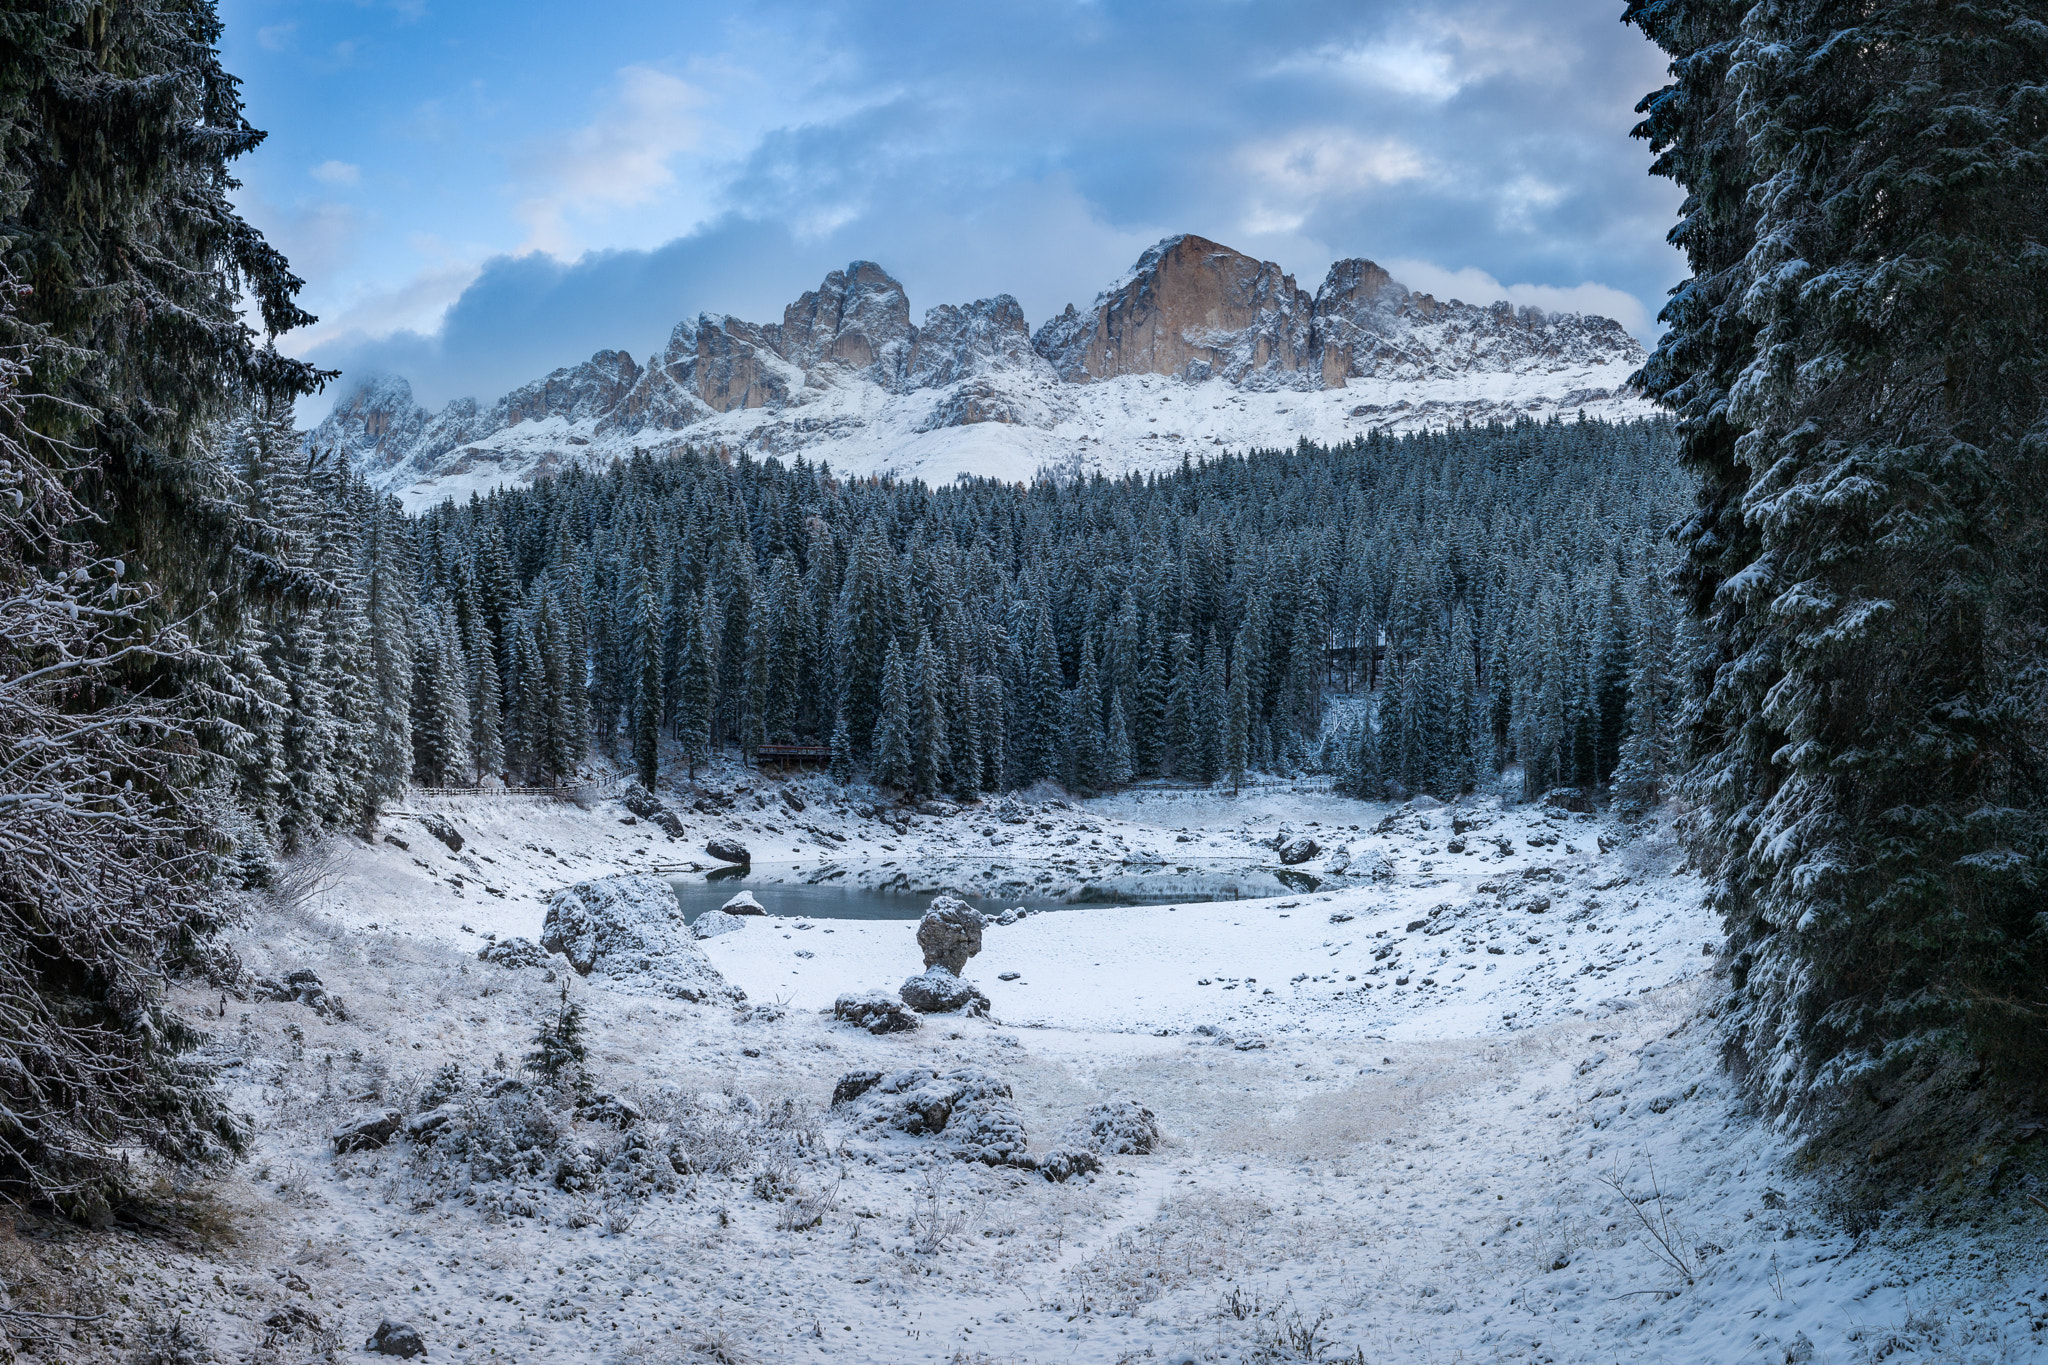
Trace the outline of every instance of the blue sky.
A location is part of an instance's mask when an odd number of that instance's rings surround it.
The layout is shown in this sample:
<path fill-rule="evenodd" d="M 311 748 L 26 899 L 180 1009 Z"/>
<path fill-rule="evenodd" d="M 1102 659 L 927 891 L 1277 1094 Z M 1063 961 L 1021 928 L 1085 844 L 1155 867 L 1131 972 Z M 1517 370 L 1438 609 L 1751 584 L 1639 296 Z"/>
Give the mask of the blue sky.
<path fill-rule="evenodd" d="M 430 405 L 464 394 L 485 398 L 608 346 L 645 358 L 679 318 L 710 310 L 766 322 L 828 270 L 862 257 L 903 279 L 914 310 L 1008 291 L 1035 325 L 1070 301 L 1084 305 L 1153 240 L 1190 230 L 1282 264 L 1312 291 L 1333 259 L 1367 255 L 1416 289 L 1610 313 L 1649 339 L 1663 294 L 1684 272 L 1665 240 L 1677 191 L 1646 176 L 1647 151 L 1627 136 L 1637 98 L 1663 81 L 1660 55 L 1618 20 L 1620 0 L 1421 4 L 1182 0 L 1177 3 L 565 3 L 528 0 L 223 0 L 224 54 L 268 143 L 239 164 L 242 210 L 290 255 L 319 323 L 282 344 L 350 374 L 402 372 Z"/>

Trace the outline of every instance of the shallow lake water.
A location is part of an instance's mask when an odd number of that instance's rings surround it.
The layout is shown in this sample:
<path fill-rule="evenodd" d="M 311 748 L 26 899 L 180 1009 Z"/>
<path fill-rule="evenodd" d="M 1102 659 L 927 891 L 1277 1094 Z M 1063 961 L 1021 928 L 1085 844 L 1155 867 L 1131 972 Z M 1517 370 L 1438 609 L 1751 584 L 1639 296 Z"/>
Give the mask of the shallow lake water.
<path fill-rule="evenodd" d="M 1321 882 L 1310 874 L 1263 868 L 1207 868 L 1191 865 L 1165 865 L 1099 877 L 1037 885 L 1032 894 L 1003 896 L 962 887 L 951 892 L 991 915 L 1007 908 L 1022 908 L 1033 913 L 1127 905 L 1168 904 L 1271 897 L 1314 890 Z M 795 870 L 760 865 L 750 868 L 725 868 L 704 876 L 671 878 L 687 923 L 706 910 L 718 908 L 742 890 L 750 890 L 770 914 L 829 919 L 920 919 L 935 893 L 830 884 L 808 885 L 790 879 Z"/>

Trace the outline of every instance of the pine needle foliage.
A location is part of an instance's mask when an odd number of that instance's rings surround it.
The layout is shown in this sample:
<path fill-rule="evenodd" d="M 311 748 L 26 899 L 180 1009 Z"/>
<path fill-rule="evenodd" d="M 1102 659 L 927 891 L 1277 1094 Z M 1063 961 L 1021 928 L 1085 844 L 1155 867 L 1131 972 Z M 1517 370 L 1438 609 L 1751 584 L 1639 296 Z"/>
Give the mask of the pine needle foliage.
<path fill-rule="evenodd" d="M 1672 55 L 1673 83 L 1645 99 L 1639 132 L 1687 195 L 1673 236 L 1693 267 L 1662 316 L 1669 330 L 1642 378 L 1674 412 L 1701 501 L 1680 532 L 1684 601 L 1702 636 L 1689 667 L 1697 701 L 1685 720 L 1689 787 L 1701 807 L 1693 843 L 1732 935 L 1731 1048 L 1767 1102 L 1852 1132 L 1871 1122 L 1912 1127 L 1958 1085 L 2012 1104 L 2040 1098 L 2048 1078 L 2048 921 L 2039 913 L 2048 840 L 2043 789 L 2048 451 L 2048 39 L 2037 3 L 1879 0 L 1754 4 L 1720 0 L 1635 0 L 1626 16 Z M 1630 775 L 1657 761 L 1631 746 Z"/>

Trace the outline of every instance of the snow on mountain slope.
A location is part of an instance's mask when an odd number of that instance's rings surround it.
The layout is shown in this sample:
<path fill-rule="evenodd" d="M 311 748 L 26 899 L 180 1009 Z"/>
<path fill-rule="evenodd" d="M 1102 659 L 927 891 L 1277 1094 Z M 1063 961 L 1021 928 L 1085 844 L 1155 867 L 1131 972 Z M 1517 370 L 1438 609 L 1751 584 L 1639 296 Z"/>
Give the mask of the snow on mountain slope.
<path fill-rule="evenodd" d="M 1571 413 L 1625 419 L 1651 410 L 1625 383 L 1644 358 L 1641 346 L 1611 319 L 1446 301 L 1409 291 L 1368 260 L 1338 261 L 1313 297 L 1277 266 L 1190 235 L 1157 244 L 1086 311 L 1071 306 L 1032 333 L 1011 296 L 933 308 L 914 326 L 902 285 L 870 261 L 835 271 L 768 325 L 707 313 L 678 324 L 664 350 L 644 363 L 609 349 L 484 405 L 465 398 L 429 415 L 401 377 L 373 377 L 344 398 L 308 440 L 345 451 L 375 481 L 415 507 L 545 475 L 564 466 L 697 446 L 832 463 L 840 471 L 949 481 L 960 473 L 1021 480 L 1046 467 L 1078 473 L 1160 469 L 1200 454 L 1458 423 Z"/>

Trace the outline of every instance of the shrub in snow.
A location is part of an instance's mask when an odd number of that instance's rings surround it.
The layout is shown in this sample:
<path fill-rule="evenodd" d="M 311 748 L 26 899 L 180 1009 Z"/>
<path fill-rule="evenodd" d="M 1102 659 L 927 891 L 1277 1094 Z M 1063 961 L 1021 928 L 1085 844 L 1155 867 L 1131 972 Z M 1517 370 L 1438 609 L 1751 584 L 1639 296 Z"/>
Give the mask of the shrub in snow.
<path fill-rule="evenodd" d="M 552 895 L 541 937 L 542 947 L 564 954 L 579 974 L 596 975 L 625 986 L 651 989 L 668 996 L 699 1003 L 712 1000 L 740 1003 L 745 993 L 730 985 L 705 958 L 682 919 L 672 886 L 662 877 L 642 874 L 583 881 Z"/>
<path fill-rule="evenodd" d="M 153 1312 L 146 1320 L 136 1352 L 131 1358 L 135 1365 L 209 1365 L 217 1359 L 211 1343 L 194 1324 L 183 1317 L 166 1315 L 158 1318 Z"/>
<path fill-rule="evenodd" d="M 434 1151 L 446 1164 L 466 1163 L 472 1180 L 487 1181 L 534 1178 L 550 1168 L 569 1131 L 569 1119 L 552 1104 L 546 1090 L 510 1091 L 490 1100 L 476 1099 L 464 1107 L 460 1119 L 443 1125 Z"/>
<path fill-rule="evenodd" d="M 834 1103 L 853 1107 L 853 1126 L 871 1136 L 944 1137 L 946 1149 L 954 1156 L 991 1164 L 1033 1165 L 1026 1153 L 1027 1138 L 1007 1081 L 978 1067 L 961 1067 L 943 1073 L 927 1068 L 911 1068 L 885 1074 L 853 1073 L 842 1079 Z"/>
<path fill-rule="evenodd" d="M 1134 1100 L 1124 1099 L 1090 1106 L 1077 1121 L 1070 1135 L 1070 1140 L 1099 1152 L 1114 1155 L 1140 1155 L 1152 1153 L 1161 1140 L 1161 1133 L 1153 1113 Z"/>
<path fill-rule="evenodd" d="M 1019 1112 L 1007 1098 L 991 1096 L 964 1103 L 956 1108 L 945 1130 L 946 1143 L 951 1154 L 960 1159 L 978 1161 L 990 1166 L 1034 1164 L 1027 1154 L 1028 1140 Z"/>
<path fill-rule="evenodd" d="M 556 1188 L 572 1193 L 585 1192 L 595 1187 L 597 1175 L 605 1163 L 603 1151 L 593 1140 L 580 1138 L 567 1143 L 557 1155 L 553 1177 Z"/>
<path fill-rule="evenodd" d="M 841 994 L 833 1006 L 834 1017 L 840 1021 L 853 1023 L 875 1034 L 914 1030 L 921 1025 L 918 1016 L 899 999 L 881 991 Z"/>
<path fill-rule="evenodd" d="M 986 923 L 981 913 L 956 896 L 940 895 L 931 902 L 918 928 L 917 939 L 927 969 L 937 965 L 944 966 L 955 978 L 964 972 L 967 959 L 981 952 L 983 930 Z"/>
<path fill-rule="evenodd" d="M 582 1005 L 568 998 L 568 986 L 564 981 L 559 1011 L 541 1026 L 534 1038 L 534 1050 L 524 1059 L 526 1068 L 548 1081 L 557 1081 L 567 1075 L 580 1075 L 582 1065 L 586 1059 Z"/>
<path fill-rule="evenodd" d="M 644 1118 L 642 1111 L 631 1102 L 609 1093 L 602 1093 L 580 1100 L 575 1107 L 575 1118 L 586 1122 L 606 1124 L 624 1130 L 632 1127 Z"/>
<path fill-rule="evenodd" d="M 924 1014 L 962 1012 L 971 1016 L 982 1017 L 987 1015 L 990 1001 L 979 989 L 962 980 L 942 964 L 935 964 L 921 974 L 907 979 L 899 990 L 900 998 L 912 1009 Z"/>
<path fill-rule="evenodd" d="M 445 1104 L 459 1095 L 463 1088 L 463 1075 L 460 1063 L 450 1062 L 435 1071 L 423 1086 L 417 1103 L 421 1109 L 431 1109 Z"/>
<path fill-rule="evenodd" d="M 524 937 L 512 937 L 487 944 L 476 953 L 479 959 L 509 968 L 546 967 L 549 960 L 549 953 L 539 945 Z"/>

